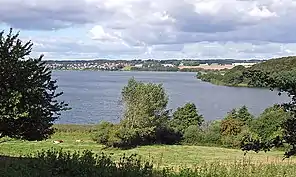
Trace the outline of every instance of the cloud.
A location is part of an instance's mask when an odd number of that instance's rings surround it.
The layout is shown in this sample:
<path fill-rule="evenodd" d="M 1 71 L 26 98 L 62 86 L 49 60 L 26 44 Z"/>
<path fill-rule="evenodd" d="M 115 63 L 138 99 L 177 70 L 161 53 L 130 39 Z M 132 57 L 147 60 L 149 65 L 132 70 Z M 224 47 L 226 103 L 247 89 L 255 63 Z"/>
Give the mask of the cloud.
<path fill-rule="evenodd" d="M 203 58 L 228 57 L 232 58 L 267 57 L 295 54 L 296 33 L 295 35 L 296 26 L 293 22 L 296 17 L 296 2 L 292 0 L 164 0 L 67 0 L 60 1 L 56 0 L 1 0 L 0 13 L 0 24 L 19 29 L 32 38 L 36 45 L 34 51 L 46 53 L 53 57 L 62 58 L 69 56 L 90 57 L 114 57 L 123 58 L 146 57 L 164 58 L 169 57 L 199 57 Z"/>

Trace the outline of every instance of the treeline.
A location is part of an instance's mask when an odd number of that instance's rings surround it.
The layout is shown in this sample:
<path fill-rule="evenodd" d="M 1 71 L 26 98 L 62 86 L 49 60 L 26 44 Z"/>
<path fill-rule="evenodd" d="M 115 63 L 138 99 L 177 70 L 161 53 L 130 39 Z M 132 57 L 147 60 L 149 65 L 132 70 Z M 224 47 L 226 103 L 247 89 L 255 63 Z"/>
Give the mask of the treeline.
<path fill-rule="evenodd" d="M 271 59 L 267 61 L 260 63 L 256 64 L 249 68 L 245 68 L 244 66 L 237 66 L 231 69 L 227 70 L 220 71 L 216 71 L 198 72 L 197 74 L 197 78 L 202 80 L 203 81 L 210 82 L 214 84 L 220 85 L 233 86 L 243 86 L 258 87 L 262 87 L 261 83 L 257 82 L 256 84 L 253 79 L 252 83 L 250 78 L 249 78 L 247 73 L 257 71 L 263 72 L 274 77 L 278 76 L 282 73 L 285 72 L 290 71 L 296 68 L 296 57 L 292 56 L 290 57 L 286 57 L 275 59 Z"/>
<path fill-rule="evenodd" d="M 265 60 L 258 60 L 254 59 L 248 60 L 226 59 L 170 59 L 160 60 L 152 59 L 144 60 L 140 59 L 124 60 L 118 60 L 114 59 L 110 60 L 104 59 L 95 59 L 93 60 L 47 60 L 46 63 L 49 64 L 74 64 L 85 63 L 89 63 L 89 62 L 102 64 L 111 61 L 115 63 L 119 63 L 138 64 L 150 63 L 169 64 L 173 64 L 177 66 L 181 63 L 182 63 L 182 61 L 185 66 L 197 66 L 200 64 L 207 64 L 205 63 L 212 64 L 217 63 L 223 65 L 235 63 L 256 63 Z"/>
<path fill-rule="evenodd" d="M 163 71 L 168 72 L 168 71 L 172 72 L 176 72 L 179 71 L 178 67 L 170 67 L 158 66 L 154 66 L 152 67 L 140 67 L 142 68 L 138 67 L 131 67 L 131 69 L 129 70 L 134 71 Z"/>
<path fill-rule="evenodd" d="M 126 149 L 142 145 L 165 144 L 179 144 L 221 146 L 235 148 L 240 148 L 243 142 L 245 137 L 251 136 L 262 141 L 268 141 L 276 136 L 282 133 L 281 124 L 289 118 L 290 114 L 284 111 L 283 107 L 276 105 L 266 109 L 262 114 L 257 117 L 250 114 L 246 106 L 232 110 L 226 115 L 224 119 L 210 122 L 205 122 L 202 115 L 198 111 L 196 107 L 193 103 L 188 103 L 183 106 L 178 108 L 175 112 L 167 109 L 168 97 L 162 85 L 139 82 L 131 78 L 122 91 L 122 98 L 125 108 L 125 112 L 123 118 L 119 124 L 114 124 L 107 122 L 103 122 L 99 124 L 94 132 L 93 139 L 100 144 L 111 147 Z"/>
<path fill-rule="evenodd" d="M 202 68 L 184 68 L 180 69 L 177 67 L 168 67 L 162 66 L 159 66 L 155 67 L 141 67 L 143 68 L 135 67 L 131 67 L 130 70 L 133 71 L 156 71 L 173 72 L 197 72 L 204 71 L 204 69 Z"/>

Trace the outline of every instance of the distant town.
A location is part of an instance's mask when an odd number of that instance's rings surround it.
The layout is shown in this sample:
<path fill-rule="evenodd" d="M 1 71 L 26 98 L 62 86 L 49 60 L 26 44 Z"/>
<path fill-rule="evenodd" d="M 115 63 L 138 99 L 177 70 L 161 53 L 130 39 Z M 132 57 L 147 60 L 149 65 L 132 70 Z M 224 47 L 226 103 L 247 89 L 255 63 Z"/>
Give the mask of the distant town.
<path fill-rule="evenodd" d="M 245 67 L 249 67 L 257 63 L 261 62 L 266 60 L 245 60 L 223 59 L 218 59 L 212 60 L 214 59 L 204 60 L 191 60 L 187 59 L 181 60 L 156 60 L 152 59 L 144 60 L 111 60 L 99 59 L 97 60 L 82 60 L 76 61 L 78 60 L 69 61 L 71 60 L 65 61 L 46 61 L 47 66 L 51 69 L 56 70 L 90 70 L 113 71 L 119 71 L 121 70 L 126 71 L 130 71 L 134 70 L 139 71 L 187 71 L 210 70 L 219 70 L 230 69 L 236 66 L 240 65 Z"/>

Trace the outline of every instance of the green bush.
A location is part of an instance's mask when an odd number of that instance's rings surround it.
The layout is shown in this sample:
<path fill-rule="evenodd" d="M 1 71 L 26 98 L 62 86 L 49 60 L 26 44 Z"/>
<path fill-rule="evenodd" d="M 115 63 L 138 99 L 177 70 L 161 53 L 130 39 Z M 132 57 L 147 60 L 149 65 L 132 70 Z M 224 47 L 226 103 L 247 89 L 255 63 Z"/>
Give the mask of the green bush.
<path fill-rule="evenodd" d="M 212 122 L 208 122 L 204 123 L 201 127 L 194 126 L 190 126 L 186 129 L 184 134 L 183 136 L 183 140 L 182 142 L 186 144 L 197 145 L 219 145 L 221 144 L 220 125 L 220 121 L 214 121 Z"/>
<path fill-rule="evenodd" d="M 114 124 L 106 122 L 102 122 L 97 126 L 97 130 L 94 132 L 93 136 L 93 140 L 100 144 L 102 144 L 108 147 L 122 148 L 123 149 L 135 147 L 141 142 L 140 134 L 139 136 L 138 132 L 133 129 L 129 129 L 121 127 L 119 124 L 114 125 Z"/>
<path fill-rule="evenodd" d="M 194 145 L 199 144 L 203 144 L 205 139 L 205 134 L 199 127 L 191 125 L 191 126 L 188 127 L 185 131 L 183 137 L 183 142 L 186 144 L 190 144 Z"/>
<path fill-rule="evenodd" d="M 205 133 L 205 142 L 203 143 L 214 145 L 220 145 L 221 143 L 221 133 L 220 135 L 221 128 L 220 130 L 221 121 L 214 121 L 212 122 L 211 122 L 203 128 L 203 129 Z"/>
<path fill-rule="evenodd" d="M 159 144 L 174 144 L 179 143 L 182 137 L 182 134 L 169 127 L 159 127 L 154 130 L 150 131 L 149 129 L 131 129 L 125 128 L 119 125 L 114 125 L 110 123 L 102 122 L 98 127 L 98 129 L 93 136 L 93 138 L 97 143 L 102 144 L 108 147 L 112 147 L 124 149 L 132 148 L 140 145 Z"/>
<path fill-rule="evenodd" d="M 284 108 L 277 105 L 273 106 L 268 108 L 264 110 L 262 114 L 256 119 L 252 122 L 250 127 L 253 132 L 257 134 L 259 138 L 263 141 L 267 141 L 272 139 L 276 137 L 277 136 L 282 136 L 283 132 L 282 125 L 284 121 L 288 119 L 291 115 L 283 109 Z"/>
<path fill-rule="evenodd" d="M 156 129 L 156 133 L 155 140 L 157 144 L 167 144 L 171 145 L 173 144 L 177 144 L 181 141 L 182 137 L 182 135 L 181 133 L 177 131 L 172 128 L 168 127 L 160 127 Z"/>
<path fill-rule="evenodd" d="M 109 138 L 112 130 L 113 132 L 115 128 L 113 124 L 108 122 L 102 122 L 96 127 L 96 131 L 95 129 L 92 139 L 98 143 L 101 144 L 106 144 L 109 140 Z"/>

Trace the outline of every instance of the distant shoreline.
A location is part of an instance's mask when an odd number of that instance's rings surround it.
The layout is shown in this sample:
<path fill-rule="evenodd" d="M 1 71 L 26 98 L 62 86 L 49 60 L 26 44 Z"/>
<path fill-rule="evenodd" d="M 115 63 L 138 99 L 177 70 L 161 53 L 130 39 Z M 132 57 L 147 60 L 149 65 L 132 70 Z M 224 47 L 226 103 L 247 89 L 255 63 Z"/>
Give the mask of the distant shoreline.
<path fill-rule="evenodd" d="M 152 70 L 100 70 L 84 69 L 85 70 L 81 69 L 52 69 L 52 71 L 90 71 L 105 72 L 174 72 L 172 73 L 181 72 L 188 72 L 195 73 L 200 71 L 179 71 L 181 70 L 175 71 L 158 71 L 154 70 L 156 71 Z"/>

